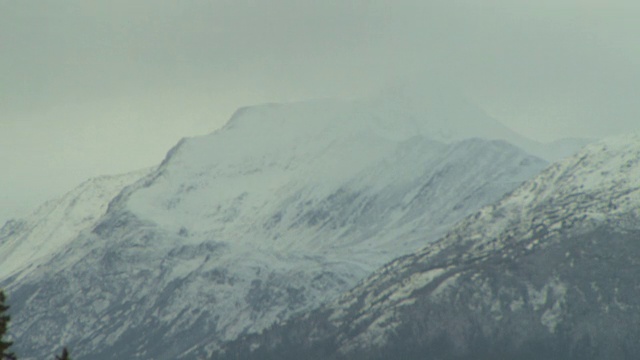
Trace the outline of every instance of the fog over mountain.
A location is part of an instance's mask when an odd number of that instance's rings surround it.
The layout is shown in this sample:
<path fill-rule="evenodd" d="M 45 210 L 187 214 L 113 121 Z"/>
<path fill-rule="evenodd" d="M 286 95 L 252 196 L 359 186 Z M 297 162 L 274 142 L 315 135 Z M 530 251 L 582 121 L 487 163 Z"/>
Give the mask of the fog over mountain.
<path fill-rule="evenodd" d="M 132 171 L 158 164 L 167 149 L 182 137 L 206 134 L 222 126 L 238 107 L 269 102 L 287 102 L 329 97 L 343 99 L 364 97 L 407 82 L 429 83 L 437 82 L 456 87 L 492 116 L 524 136 L 543 142 L 566 138 L 594 138 L 638 129 L 638 89 L 640 49 L 637 40 L 640 3 L 629 0 L 562 0 L 527 3 L 500 0 L 476 1 L 316 1 L 278 0 L 266 2 L 140 0 L 136 1 L 24 0 L 0 2 L 0 81 L 0 168 L 6 176 L 0 176 L 0 224 L 11 217 L 23 217 L 49 198 L 60 196 L 89 178 Z"/>

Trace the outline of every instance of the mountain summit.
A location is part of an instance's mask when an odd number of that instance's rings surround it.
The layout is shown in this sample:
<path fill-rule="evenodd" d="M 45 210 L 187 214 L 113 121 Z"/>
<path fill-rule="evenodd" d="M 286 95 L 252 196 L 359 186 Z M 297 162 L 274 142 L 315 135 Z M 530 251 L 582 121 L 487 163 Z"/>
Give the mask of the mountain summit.
<path fill-rule="evenodd" d="M 483 208 L 454 227 L 447 235 L 416 253 L 391 262 L 334 302 L 257 336 L 245 337 L 225 347 L 225 352 L 216 358 L 269 359 L 442 359 L 635 359 L 640 350 L 637 339 L 640 335 L 640 186 L 640 135 L 610 139 L 591 145 L 571 158 L 555 164 L 495 204 Z"/>
<path fill-rule="evenodd" d="M 13 305 L 13 330 L 21 358 L 42 357 L 57 343 L 69 344 L 78 360 L 125 358 L 156 359 L 192 358 L 211 353 L 224 341 L 260 331 L 299 312 L 310 310 L 348 290 L 382 264 L 420 248 L 444 234 L 453 224 L 482 206 L 495 201 L 543 169 L 547 163 L 502 140 L 469 138 L 509 132 L 472 106 L 432 100 L 437 107 L 423 103 L 414 111 L 397 99 L 384 102 L 351 102 L 321 101 L 295 104 L 258 106 L 239 110 L 224 128 L 209 135 L 180 141 L 159 167 L 110 200 L 107 212 L 46 257 L 39 267 L 0 280 L 0 286 L 6 287 Z M 0 245 L 0 254 L 6 251 L 3 247 L 21 234 L 14 230 Z"/>

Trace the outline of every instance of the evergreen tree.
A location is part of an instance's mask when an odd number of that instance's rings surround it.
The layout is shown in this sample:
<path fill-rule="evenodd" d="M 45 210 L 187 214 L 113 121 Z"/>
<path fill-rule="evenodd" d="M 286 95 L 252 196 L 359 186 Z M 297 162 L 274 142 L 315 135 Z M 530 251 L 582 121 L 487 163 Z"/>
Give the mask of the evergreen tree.
<path fill-rule="evenodd" d="M 3 339 L 8 329 L 8 325 L 10 321 L 10 317 L 7 313 L 9 306 L 5 305 L 6 298 L 4 293 L 0 288 L 0 360 L 17 360 L 16 356 L 8 350 L 12 343 Z M 64 347 L 61 356 L 56 356 L 56 360 L 71 360 L 68 351 L 66 347 Z"/>
<path fill-rule="evenodd" d="M 12 343 L 3 339 L 8 329 L 8 325 L 10 320 L 10 316 L 6 313 L 9 307 L 5 304 L 5 297 L 4 292 L 0 289 L 0 360 L 17 360 L 14 354 L 8 350 Z"/>
<path fill-rule="evenodd" d="M 69 356 L 69 354 L 67 348 L 63 348 L 62 355 L 60 356 L 56 356 L 56 360 L 71 360 Z"/>

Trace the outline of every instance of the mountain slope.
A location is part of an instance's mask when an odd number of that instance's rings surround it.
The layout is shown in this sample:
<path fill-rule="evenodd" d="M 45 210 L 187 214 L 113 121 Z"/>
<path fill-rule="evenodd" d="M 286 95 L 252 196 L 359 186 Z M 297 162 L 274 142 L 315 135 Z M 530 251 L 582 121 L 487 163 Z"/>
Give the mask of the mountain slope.
<path fill-rule="evenodd" d="M 383 128 L 390 133 L 427 132 L 431 138 L 444 142 L 451 142 L 473 137 L 504 140 L 521 148 L 531 154 L 550 162 L 554 162 L 572 155 L 596 139 L 574 138 L 567 138 L 545 143 L 532 140 L 513 131 L 486 114 L 483 110 L 461 97 L 454 91 L 441 83 L 437 88 L 431 86 L 426 87 L 422 84 L 414 84 L 407 86 L 388 90 L 384 93 L 372 99 L 361 100 L 361 104 L 375 113 L 388 114 L 387 119 L 398 119 L 411 120 L 409 127 L 397 126 L 393 123 L 387 123 Z M 468 119 L 478 119 L 469 123 Z"/>
<path fill-rule="evenodd" d="M 296 313 L 309 310 L 347 290 L 380 265 L 400 255 L 410 253 L 439 237 L 453 224 L 481 206 L 497 200 L 545 167 L 546 163 L 501 140 L 468 139 L 443 144 L 443 132 L 452 140 L 467 138 L 469 128 L 497 134 L 507 130 L 468 109 L 464 116 L 442 121 L 436 116 L 398 116 L 399 105 L 371 109 L 371 104 L 320 101 L 300 104 L 270 105 L 243 109 L 222 129 L 210 135 L 180 141 L 156 170 L 122 191 L 111 201 L 105 215 L 88 231 L 82 232 L 25 278 L 0 280 L 11 296 L 14 335 L 21 340 L 16 349 L 24 359 L 45 356 L 54 344 L 69 344 L 78 360 L 125 358 L 160 359 L 192 358 L 215 350 L 221 341 L 261 330 Z M 440 127 L 433 135 L 430 128 L 436 120 Z"/>
<path fill-rule="evenodd" d="M 62 249 L 83 230 L 92 227 L 101 217 L 106 212 L 109 201 L 119 193 L 123 187 L 132 183 L 147 174 L 150 170 L 143 170 L 126 174 L 114 176 L 104 176 L 88 180 L 59 199 L 49 201 L 41 206 L 29 217 L 25 219 L 8 221 L 0 230 L 0 279 L 5 279 L 12 276 L 24 276 L 41 264 L 47 261 L 48 256 Z"/>
<path fill-rule="evenodd" d="M 494 205 L 483 208 L 454 227 L 445 237 L 413 255 L 391 262 L 335 302 L 258 336 L 245 337 L 226 346 L 226 354 L 215 359 L 390 359 L 493 359 L 497 358 L 530 359 L 635 359 L 640 351 L 638 343 L 640 314 L 640 137 L 636 135 L 594 143 L 575 156 L 554 165 Z"/>

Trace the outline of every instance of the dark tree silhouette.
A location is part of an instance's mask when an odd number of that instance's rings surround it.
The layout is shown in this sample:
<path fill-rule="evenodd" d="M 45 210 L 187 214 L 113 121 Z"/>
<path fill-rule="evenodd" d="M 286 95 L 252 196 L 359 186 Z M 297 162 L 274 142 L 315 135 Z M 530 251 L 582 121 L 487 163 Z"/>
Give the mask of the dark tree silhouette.
<path fill-rule="evenodd" d="M 8 307 L 5 303 L 6 299 L 4 293 L 1 289 L 0 291 L 0 360 L 16 360 L 15 355 L 9 351 L 9 348 L 12 344 L 12 342 L 4 340 L 4 337 L 8 329 L 8 325 L 10 321 L 10 317 L 7 313 Z"/>
<path fill-rule="evenodd" d="M 58 356 L 56 356 L 56 360 L 71 360 L 69 356 L 69 354 L 67 348 L 63 348 L 62 355 Z"/>
<path fill-rule="evenodd" d="M 0 288 L 0 360 L 18 360 L 14 353 L 8 351 L 9 348 L 12 344 L 12 342 L 4 340 L 4 337 L 8 329 L 8 325 L 10 321 L 10 317 L 7 313 L 9 306 L 5 305 L 6 298 L 4 293 Z M 69 353 L 66 347 L 64 347 L 61 356 L 55 356 L 56 360 L 70 360 Z"/>

